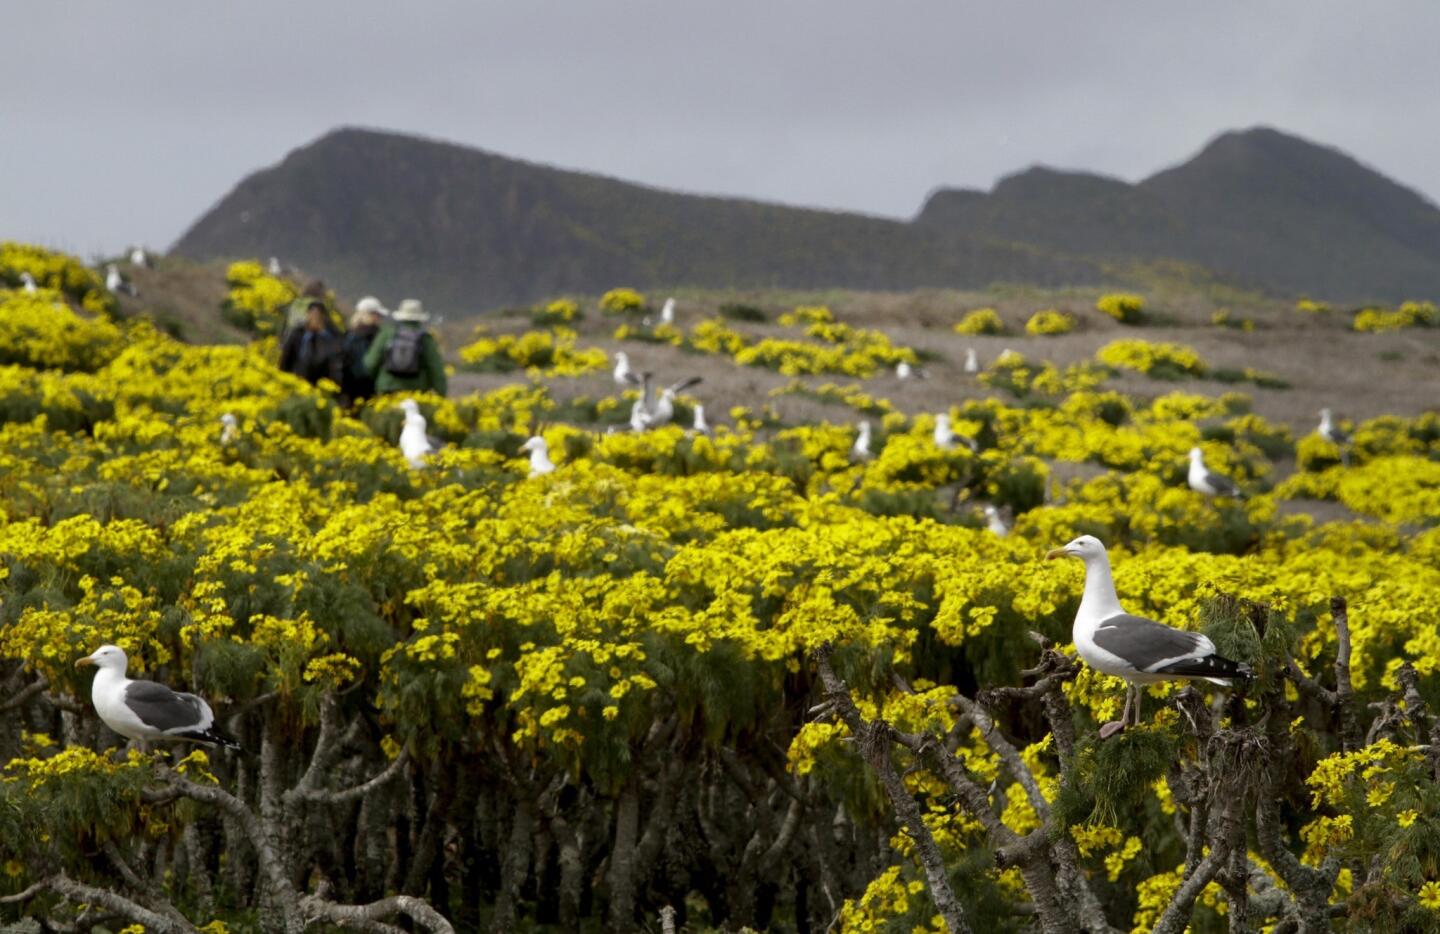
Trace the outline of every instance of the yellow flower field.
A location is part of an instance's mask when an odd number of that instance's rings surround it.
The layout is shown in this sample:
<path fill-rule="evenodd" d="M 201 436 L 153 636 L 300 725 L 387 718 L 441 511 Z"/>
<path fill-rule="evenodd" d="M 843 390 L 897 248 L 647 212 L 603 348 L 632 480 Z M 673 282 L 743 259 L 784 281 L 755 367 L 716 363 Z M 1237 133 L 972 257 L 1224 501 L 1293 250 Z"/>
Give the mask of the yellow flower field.
<path fill-rule="evenodd" d="M 935 739 L 929 747 L 893 745 L 895 765 L 975 929 L 1022 930 L 1049 897 L 1016 841 L 1035 839 L 1058 854 L 1062 888 L 1119 929 L 1150 930 L 1204 860 L 1187 829 L 1198 812 L 1238 821 L 1239 847 L 1228 852 L 1256 928 L 1278 924 L 1320 904 L 1424 926 L 1434 915 L 1440 801 L 1433 731 L 1440 715 L 1440 437 L 1433 416 L 1359 424 L 1350 461 L 1279 477 L 1297 439 L 1251 411 L 1246 396 L 1169 393 L 1148 401 L 1106 389 L 1103 367 L 1007 360 L 986 371 L 991 397 L 952 407 L 951 425 L 979 448 L 935 446 L 933 415 L 907 412 L 863 383 L 785 386 L 838 407 L 836 421 L 605 434 L 598 412 L 557 398 L 546 380 L 609 366 L 564 326 L 477 340 L 461 353 L 466 363 L 517 371 L 514 385 L 457 399 L 417 396 L 431 433 L 450 443 L 419 471 L 398 451 L 399 399 L 383 398 L 347 415 L 324 393 L 273 368 L 273 340 L 241 348 L 184 345 L 146 324 L 73 310 L 83 286 L 62 262 L 25 260 L 65 290 L 50 296 L 0 288 L 0 624 L 9 724 L 0 734 L 0 896 L 42 886 L 28 911 L 73 920 L 82 889 L 175 908 L 193 930 L 299 929 L 308 906 L 410 895 L 458 928 L 624 929 L 669 904 L 695 929 L 938 931 L 947 928 L 915 829 L 903 829 L 856 722 Z M 1125 608 L 1251 654 L 1258 682 L 1236 701 L 1208 685 L 1152 687 L 1141 728 L 1101 745 L 1095 727 L 1118 716 L 1124 684 L 1083 667 L 1054 682 L 1067 725 L 1057 729 L 1034 697 L 986 700 L 986 690 L 1020 686 L 1044 656 L 1032 632 L 1067 650 L 1083 569 L 1041 560 L 1045 550 L 1087 533 L 1107 543 Z M 95 720 L 78 658 L 111 641 L 129 652 L 132 673 L 204 695 L 249 754 L 211 750 L 176 772 L 168 755 L 130 750 Z M 695 350 L 782 372 L 865 378 L 915 354 L 884 335 L 803 307 L 781 322 L 795 337 L 750 340 L 712 319 L 682 333 Z M 1240 739 L 1277 760 L 1287 786 L 1202 784 Z M 1099 353 L 1109 367 L 1204 371 L 1189 349 L 1125 339 Z M 230 270 L 261 333 L 271 333 L 288 293 L 245 263 Z M 1195 931 L 1222 930 L 1237 884 L 1219 868 L 1192 893 Z M 1252 495 L 1211 501 L 1185 487 L 1185 455 L 1193 446 Z M 1295 499 L 1333 499 L 1372 521 L 1321 523 L 1281 506 Z M 1355 707 L 1338 706 L 1336 596 L 1348 600 L 1347 673 Z M 538 421 L 558 470 L 532 480 L 520 446 Z M 873 460 L 852 460 L 856 413 L 874 420 Z M 997 538 L 975 509 L 984 501 L 1013 512 L 1013 533 Z M 815 657 L 831 651 L 845 702 L 823 688 Z M 644 306 L 639 293 L 616 289 L 603 306 L 618 314 Z M 122 882 L 162 865 L 155 892 Z M 237 416 L 240 438 L 222 441 L 221 414 Z M 1359 711 L 1365 731 L 1344 734 L 1343 711 Z"/>

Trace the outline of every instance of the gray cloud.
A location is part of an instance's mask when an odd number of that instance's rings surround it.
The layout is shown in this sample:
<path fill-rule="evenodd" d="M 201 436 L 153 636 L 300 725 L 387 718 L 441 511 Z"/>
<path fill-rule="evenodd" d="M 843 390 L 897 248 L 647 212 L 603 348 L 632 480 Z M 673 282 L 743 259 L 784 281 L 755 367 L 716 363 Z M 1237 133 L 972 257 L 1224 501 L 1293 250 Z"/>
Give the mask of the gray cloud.
<path fill-rule="evenodd" d="M 672 0 L 388 3 L 348 0 L 211 5 L 175 0 L 84 0 L 10 10 L 11 43 L 1 60 L 0 234 L 91 253 L 140 241 L 163 247 L 244 175 L 338 124 L 355 124 L 420 133 L 519 157 L 686 190 L 739 195 L 906 217 L 937 184 L 988 187 L 998 176 L 1037 162 L 1135 179 L 1187 157 L 1219 130 L 1266 123 L 1330 144 L 1432 196 L 1440 192 L 1440 164 L 1433 159 L 1440 110 L 1426 66 L 1440 10 L 1428 0 L 1359 5 L 1330 0 L 1172 4 L 1040 2 L 864 2 L 743 0 L 707 5 Z"/>

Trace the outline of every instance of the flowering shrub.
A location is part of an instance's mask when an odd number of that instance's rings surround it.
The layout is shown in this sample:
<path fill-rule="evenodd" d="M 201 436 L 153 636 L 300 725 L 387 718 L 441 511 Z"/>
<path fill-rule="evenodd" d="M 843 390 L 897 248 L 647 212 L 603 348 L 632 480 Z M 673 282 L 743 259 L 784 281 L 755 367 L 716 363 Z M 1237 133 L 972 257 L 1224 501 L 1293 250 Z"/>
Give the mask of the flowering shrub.
<path fill-rule="evenodd" d="M 575 376 L 606 368 L 609 363 L 608 355 L 599 348 L 577 348 L 578 336 L 573 330 L 557 326 L 547 331 L 528 331 L 517 335 L 505 334 L 492 337 L 487 334 L 485 325 L 476 328 L 476 340 L 460 349 L 461 360 L 472 368 L 483 371 L 507 372 L 518 369 L 535 369 L 549 376 Z"/>
<path fill-rule="evenodd" d="M 1073 331 L 1075 324 L 1073 317 L 1068 314 L 1053 309 L 1037 311 L 1026 323 L 1025 330 L 1029 334 L 1038 336 L 1064 334 Z"/>
<path fill-rule="evenodd" d="M 992 308 L 980 308 L 968 312 L 954 327 L 955 333 L 971 335 L 996 335 L 1004 333 L 1004 325 L 997 312 Z"/>
<path fill-rule="evenodd" d="M 566 298 L 560 298 L 552 301 L 543 306 L 532 309 L 530 316 L 532 325 L 539 327 L 551 327 L 559 325 L 568 325 L 578 321 L 584 316 L 577 301 Z"/>
<path fill-rule="evenodd" d="M 1332 496 L 1378 522 L 1324 524 L 1280 514 L 1268 480 L 1290 451 L 1288 430 L 1249 412 L 1245 396 L 1171 392 L 1150 401 L 1105 389 L 1100 366 L 1056 367 L 1007 354 L 986 373 L 1026 392 L 1024 404 L 975 398 L 949 408 L 953 430 L 979 447 L 938 448 L 931 415 L 910 416 L 852 386 L 820 386 L 809 393 L 868 414 L 872 457 L 853 457 L 854 421 L 780 426 L 765 408 L 739 409 L 708 436 L 678 428 L 606 434 L 556 420 L 562 411 L 623 412 L 624 402 L 559 401 L 538 381 L 454 399 L 416 395 L 430 432 L 450 443 L 417 470 L 398 451 L 399 399 L 384 398 L 344 416 L 321 391 L 272 368 L 265 347 L 188 347 L 141 323 L 110 324 L 13 291 L 0 296 L 1 345 L 24 350 L 0 370 L 0 634 L 11 728 L 0 732 L 0 867 L 12 907 L 66 928 L 94 921 L 82 903 L 129 921 L 194 912 L 209 931 L 353 926 L 333 898 L 402 888 L 412 900 L 368 903 L 443 913 L 457 930 L 535 925 L 632 930 L 655 905 L 683 904 L 718 928 L 788 926 L 942 930 L 935 879 L 964 879 L 964 904 L 977 929 L 1074 921 L 1033 895 L 1032 880 L 1063 862 L 1109 924 L 1155 925 L 1218 835 L 1196 840 L 1188 828 L 1238 824 L 1249 885 L 1282 888 L 1288 899 L 1250 899 L 1256 926 L 1280 924 L 1291 901 L 1356 928 L 1403 930 L 1436 881 L 1427 854 L 1440 810 L 1427 707 L 1440 682 L 1439 418 L 1373 419 L 1355 429 L 1355 462 L 1282 481 L 1276 493 Z M 1080 532 L 1105 537 L 1125 608 L 1175 626 L 1205 630 L 1227 654 L 1253 663 L 1257 678 L 1224 705 L 1169 684 L 1150 688 L 1140 725 L 1100 742 L 1097 727 L 1119 715 L 1123 683 L 1072 661 L 1069 643 L 1084 569 L 1038 558 Z M 91 680 L 73 661 L 103 640 L 123 646 L 135 672 L 204 695 L 253 756 L 120 754 L 84 702 Z M 556 331 L 479 338 L 465 351 L 475 365 L 578 367 L 590 354 Z M 879 342 L 818 312 L 795 313 L 807 352 L 853 356 Z M 1243 502 L 1208 501 L 1183 485 L 1190 447 L 1255 492 Z M 1232 894 L 1197 883 L 1196 929 L 1214 929 Z M 1341 700 L 1336 594 L 1348 597 L 1349 700 Z M 971 526 L 980 499 L 1015 513 L 1008 537 Z M 534 478 L 519 446 L 538 430 L 558 469 Z M 1123 358 L 1175 360 L 1174 346 L 1124 342 Z M 999 869 L 995 856 L 1035 850 L 1041 861 Z M 1296 853 L 1330 885 L 1301 886 Z M 221 438 L 219 415 L 235 414 L 239 437 Z M 689 882 L 723 877 L 723 891 Z"/>
<path fill-rule="evenodd" d="M 1330 309 L 1326 303 L 1317 301 L 1307 298 L 1302 298 L 1296 302 L 1296 309 L 1304 313 L 1311 314 L 1318 314 L 1328 312 Z"/>
<path fill-rule="evenodd" d="M 222 315 L 230 323 L 253 334 L 262 336 L 278 334 L 283 328 L 287 311 L 291 303 L 298 297 L 299 291 L 291 281 L 269 275 L 258 261 L 239 261 L 229 265 L 226 275 L 229 290 L 222 306 Z"/>
<path fill-rule="evenodd" d="M 1388 311 L 1378 308 L 1366 308 L 1357 312 L 1352 322 L 1352 329 L 1358 332 L 1366 332 L 1377 333 L 1419 326 L 1428 327 L 1440 324 L 1440 317 L 1434 304 L 1427 302 L 1412 302 L 1404 302 L 1396 311 Z"/>
<path fill-rule="evenodd" d="M 1142 322 L 1144 314 L 1144 300 L 1140 295 L 1125 293 L 1109 293 L 1097 300 L 1096 309 L 1122 324 L 1137 324 Z"/>
<path fill-rule="evenodd" d="M 1207 365 L 1192 349 L 1176 343 L 1128 339 L 1113 341 L 1102 347 L 1096 354 L 1097 361 L 1105 365 L 1119 369 L 1131 369 L 1158 379 L 1174 379 L 1205 376 L 1208 371 Z"/>
<path fill-rule="evenodd" d="M 605 293 L 600 300 L 600 309 L 607 314 L 622 314 L 641 311 L 646 307 L 645 295 L 633 289 L 621 287 L 613 289 Z"/>
<path fill-rule="evenodd" d="M 23 282 L 22 275 L 28 273 L 40 289 L 52 290 L 87 310 L 97 314 L 112 314 L 116 308 L 115 300 L 105 288 L 103 278 L 93 270 L 69 256 L 34 245 L 5 241 L 0 243 L 0 282 L 11 288 L 18 288 Z"/>

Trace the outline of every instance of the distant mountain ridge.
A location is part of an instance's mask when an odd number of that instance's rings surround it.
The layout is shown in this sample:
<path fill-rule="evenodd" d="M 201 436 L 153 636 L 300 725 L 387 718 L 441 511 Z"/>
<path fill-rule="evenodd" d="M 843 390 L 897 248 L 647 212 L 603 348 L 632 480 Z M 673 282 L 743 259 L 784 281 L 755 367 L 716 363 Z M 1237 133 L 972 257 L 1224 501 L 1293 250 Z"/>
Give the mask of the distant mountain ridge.
<path fill-rule="evenodd" d="M 921 287 L 978 288 L 998 282 L 1084 285 L 1106 281 L 1108 264 L 1167 257 L 1204 265 L 1245 284 L 1340 299 L 1423 297 L 1440 294 L 1440 212 L 1425 199 L 1339 153 L 1269 129 L 1222 135 L 1189 162 L 1134 185 L 1097 175 L 1034 168 L 1002 180 L 992 191 L 938 189 L 912 222 L 737 199 L 686 194 L 529 163 L 454 144 L 371 130 L 347 128 L 331 132 L 244 179 L 175 243 L 173 253 L 200 260 L 277 255 L 350 294 L 420 295 L 439 310 L 462 314 L 567 293 L 594 293 L 623 283 L 639 287 L 911 289 Z"/>
<path fill-rule="evenodd" d="M 1416 192 L 1394 182 L 1343 153 L 1265 127 L 1222 134 L 1189 161 L 1134 184 L 1085 173 L 1036 168 L 1002 179 L 989 194 L 965 190 L 940 190 L 931 195 L 915 220 L 919 225 L 1021 241 L 1092 258 L 1181 259 L 1245 283 L 1287 293 L 1307 292 L 1341 300 L 1396 299 L 1440 295 L 1440 209 Z"/>

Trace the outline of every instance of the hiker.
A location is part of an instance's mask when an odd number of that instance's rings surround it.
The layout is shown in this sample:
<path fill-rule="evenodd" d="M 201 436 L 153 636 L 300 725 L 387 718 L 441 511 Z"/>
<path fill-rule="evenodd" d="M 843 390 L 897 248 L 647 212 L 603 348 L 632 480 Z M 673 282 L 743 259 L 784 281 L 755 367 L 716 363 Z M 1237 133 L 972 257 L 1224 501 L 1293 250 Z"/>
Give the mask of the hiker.
<path fill-rule="evenodd" d="M 405 299 L 393 313 L 393 324 L 383 327 L 371 344 L 364 358 L 365 369 L 375 380 L 376 395 L 398 392 L 432 391 L 442 396 L 446 394 L 447 384 L 443 361 L 435 337 L 424 328 L 429 317 L 419 300 Z"/>
<path fill-rule="evenodd" d="M 342 384 L 344 359 L 342 337 L 331 322 L 328 310 L 322 300 L 312 298 L 306 309 L 303 326 L 289 330 L 281 349 L 280 367 L 283 371 L 295 374 L 313 384 L 327 377 L 338 386 Z"/>
<path fill-rule="evenodd" d="M 379 301 L 371 295 L 357 302 L 356 311 L 350 320 L 350 327 L 344 339 L 344 366 L 342 388 L 342 402 L 347 408 L 375 395 L 375 378 L 365 367 L 365 356 L 380 330 L 381 320 L 389 315 Z"/>
<path fill-rule="evenodd" d="M 310 281 L 288 307 L 280 338 L 283 345 L 288 339 L 291 333 L 304 327 L 308 310 L 314 302 L 319 301 L 328 313 L 327 290 L 323 281 L 317 279 Z"/>

